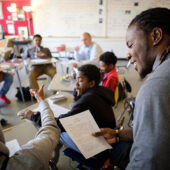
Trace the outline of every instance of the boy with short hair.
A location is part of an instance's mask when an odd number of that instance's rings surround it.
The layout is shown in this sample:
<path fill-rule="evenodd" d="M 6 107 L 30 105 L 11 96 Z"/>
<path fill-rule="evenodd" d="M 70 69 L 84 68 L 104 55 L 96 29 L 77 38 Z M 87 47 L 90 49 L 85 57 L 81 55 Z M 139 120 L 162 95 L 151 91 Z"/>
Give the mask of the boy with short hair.
<path fill-rule="evenodd" d="M 117 85 L 118 87 L 118 75 L 115 67 L 117 60 L 117 58 L 113 52 L 107 52 L 103 53 L 100 57 L 99 65 L 100 67 L 101 73 L 104 74 L 102 80 L 102 86 L 108 87 L 112 89 L 113 93 L 115 91 L 116 87 Z"/>

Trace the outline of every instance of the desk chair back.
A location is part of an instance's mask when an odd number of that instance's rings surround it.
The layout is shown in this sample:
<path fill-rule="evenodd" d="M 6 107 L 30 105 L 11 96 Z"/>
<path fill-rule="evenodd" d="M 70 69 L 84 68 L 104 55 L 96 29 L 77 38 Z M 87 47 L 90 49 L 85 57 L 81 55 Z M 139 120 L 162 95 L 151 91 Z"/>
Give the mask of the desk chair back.
<path fill-rule="evenodd" d="M 103 164 L 105 163 L 109 156 L 108 154 L 104 154 L 103 156 L 100 156 L 100 158 L 94 157 L 87 159 L 85 159 L 83 155 L 73 150 L 73 149 L 68 148 L 64 150 L 63 153 L 65 155 L 69 157 L 74 161 L 78 162 L 80 165 L 78 166 L 82 166 L 80 167 L 86 170 L 91 170 L 98 169 L 102 168 Z"/>
<path fill-rule="evenodd" d="M 127 92 L 129 92 L 130 93 L 132 89 L 131 90 L 131 86 L 129 82 L 123 77 L 121 78 L 119 78 L 119 82 L 117 87 L 116 88 L 114 93 L 115 105 L 119 104 L 118 103 L 118 101 L 120 101 L 126 98 L 127 96 Z"/>

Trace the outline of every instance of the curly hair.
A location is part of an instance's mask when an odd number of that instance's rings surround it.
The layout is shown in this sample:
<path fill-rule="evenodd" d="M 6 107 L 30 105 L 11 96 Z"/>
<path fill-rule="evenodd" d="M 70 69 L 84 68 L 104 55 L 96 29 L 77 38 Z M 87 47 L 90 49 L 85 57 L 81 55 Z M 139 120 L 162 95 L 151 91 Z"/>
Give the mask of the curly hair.
<path fill-rule="evenodd" d="M 79 71 L 87 78 L 89 82 L 93 80 L 95 81 L 95 86 L 98 86 L 100 82 L 101 78 L 100 76 L 100 72 L 99 68 L 94 65 L 90 64 L 86 64 L 81 66 L 78 68 L 78 72 Z"/>
<path fill-rule="evenodd" d="M 133 19 L 130 23 L 128 27 L 128 29 L 131 25 L 136 24 L 137 24 L 138 28 L 143 30 L 146 34 L 149 34 L 152 30 L 153 28 L 157 27 L 161 28 L 163 32 L 169 35 L 170 35 L 170 9 L 166 8 L 152 8 L 147 10 L 146 10 L 142 12 Z"/>
<path fill-rule="evenodd" d="M 36 34 L 33 36 L 33 40 L 34 39 L 37 37 L 41 39 L 42 41 L 42 36 L 40 34 Z"/>
<path fill-rule="evenodd" d="M 113 64 L 115 67 L 116 62 L 117 64 L 117 59 L 116 55 L 112 52 L 106 52 L 101 55 L 99 60 L 103 62 L 108 65 Z"/>

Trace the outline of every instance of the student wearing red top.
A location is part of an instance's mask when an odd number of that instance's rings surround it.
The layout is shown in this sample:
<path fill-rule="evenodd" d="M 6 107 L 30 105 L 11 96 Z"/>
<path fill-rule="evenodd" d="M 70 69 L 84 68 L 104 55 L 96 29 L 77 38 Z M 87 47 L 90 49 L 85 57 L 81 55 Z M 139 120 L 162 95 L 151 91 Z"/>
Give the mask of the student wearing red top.
<path fill-rule="evenodd" d="M 118 84 L 118 74 L 117 74 L 115 66 L 117 61 L 117 58 L 113 52 L 107 52 L 103 53 L 100 57 L 100 59 L 99 64 L 101 72 L 103 75 L 102 82 L 102 86 L 109 87 L 111 88 L 113 92 L 115 91 L 116 87 Z"/>

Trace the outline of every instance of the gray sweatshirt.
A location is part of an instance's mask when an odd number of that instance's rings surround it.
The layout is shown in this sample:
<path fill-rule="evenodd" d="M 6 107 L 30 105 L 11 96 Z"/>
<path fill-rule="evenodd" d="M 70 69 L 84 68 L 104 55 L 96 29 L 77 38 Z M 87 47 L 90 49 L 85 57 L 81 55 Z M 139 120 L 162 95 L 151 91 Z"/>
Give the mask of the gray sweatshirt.
<path fill-rule="evenodd" d="M 139 91 L 136 99 L 134 117 L 134 124 L 133 131 L 134 143 L 133 143 L 130 155 L 130 162 L 126 170 L 170 170 L 170 53 L 164 62 L 160 65 L 156 64 L 158 66 L 152 74 L 149 77 L 143 85 Z"/>
<path fill-rule="evenodd" d="M 35 139 L 31 140 L 26 144 L 21 147 L 22 149 L 16 153 L 11 157 L 10 158 L 6 169 L 9 170 L 47 170 L 48 168 L 49 161 L 52 155 L 53 150 L 55 149 L 56 145 L 59 141 L 60 131 L 58 127 L 54 118 L 54 116 L 48 105 L 45 101 L 44 101 L 39 104 L 41 115 L 42 126 L 37 133 Z"/>

